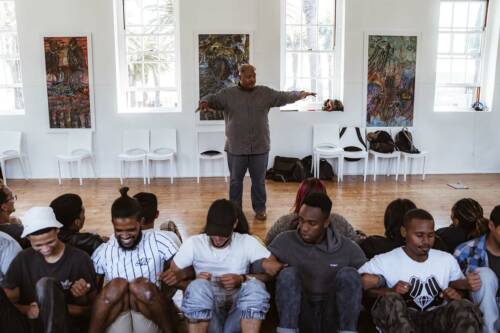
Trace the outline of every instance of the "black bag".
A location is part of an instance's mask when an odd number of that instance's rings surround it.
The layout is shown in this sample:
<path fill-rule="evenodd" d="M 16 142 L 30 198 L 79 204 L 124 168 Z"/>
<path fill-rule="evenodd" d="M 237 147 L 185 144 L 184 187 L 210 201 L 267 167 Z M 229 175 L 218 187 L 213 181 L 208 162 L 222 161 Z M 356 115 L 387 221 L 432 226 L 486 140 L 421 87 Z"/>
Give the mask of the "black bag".
<path fill-rule="evenodd" d="M 377 152 L 382 153 L 392 153 L 396 150 L 396 146 L 391 136 L 388 132 L 381 130 L 373 132 L 367 134 L 367 139 L 370 143 L 370 149 Z"/>
<path fill-rule="evenodd" d="M 323 180 L 332 180 L 335 176 L 333 169 L 330 163 L 324 159 L 321 159 L 320 162 L 319 178 Z M 306 176 L 309 177 L 313 177 L 312 171 L 312 156 L 308 155 L 301 160 L 306 172 Z"/>
<path fill-rule="evenodd" d="M 296 158 L 275 156 L 274 163 L 273 167 L 266 172 L 266 179 L 285 182 L 289 181 L 296 182 L 300 182 L 306 178 L 306 174 L 305 169 L 300 159 Z"/>
<path fill-rule="evenodd" d="M 396 134 L 395 139 L 395 144 L 399 151 L 405 152 L 413 154 L 417 154 L 421 152 L 415 147 L 413 143 L 412 134 L 405 128 L 404 128 Z"/>
<path fill-rule="evenodd" d="M 359 127 L 355 127 L 356 133 L 359 141 L 365 148 L 366 150 L 366 144 L 364 140 Z M 345 150 L 343 151 L 352 152 L 356 152 L 364 150 L 359 147 L 355 146 L 348 146 L 343 148 Z M 345 160 L 348 161 L 352 162 L 362 160 L 359 158 L 347 158 L 346 156 Z M 343 127 L 340 132 L 340 139 L 344 135 L 347 129 L 347 127 Z"/>

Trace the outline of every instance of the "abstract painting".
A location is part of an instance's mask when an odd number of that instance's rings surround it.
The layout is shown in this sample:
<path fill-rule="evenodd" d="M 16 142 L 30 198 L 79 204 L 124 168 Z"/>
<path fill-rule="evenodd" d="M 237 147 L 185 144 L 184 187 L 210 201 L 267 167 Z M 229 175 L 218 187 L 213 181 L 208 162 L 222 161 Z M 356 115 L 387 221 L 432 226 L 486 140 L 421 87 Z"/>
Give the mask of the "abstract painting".
<path fill-rule="evenodd" d="M 368 35 L 368 67 L 367 90 L 367 127 L 404 127 L 413 125 L 417 47 L 417 36 L 394 36 Z"/>
<path fill-rule="evenodd" d="M 62 37 L 52 36 L 43 38 L 44 51 L 45 57 L 45 77 L 47 89 L 48 101 L 49 123 L 50 129 L 90 129 L 94 127 L 91 76 L 89 72 L 90 44 L 90 36 L 80 36 Z"/>
<path fill-rule="evenodd" d="M 250 59 L 250 34 L 198 34 L 199 74 L 199 96 L 202 98 L 209 94 L 215 93 L 224 88 L 237 85 L 238 81 L 238 66 L 245 63 L 249 63 Z M 223 120 L 223 113 L 220 109 L 213 112 L 200 112 L 200 120 Z"/>

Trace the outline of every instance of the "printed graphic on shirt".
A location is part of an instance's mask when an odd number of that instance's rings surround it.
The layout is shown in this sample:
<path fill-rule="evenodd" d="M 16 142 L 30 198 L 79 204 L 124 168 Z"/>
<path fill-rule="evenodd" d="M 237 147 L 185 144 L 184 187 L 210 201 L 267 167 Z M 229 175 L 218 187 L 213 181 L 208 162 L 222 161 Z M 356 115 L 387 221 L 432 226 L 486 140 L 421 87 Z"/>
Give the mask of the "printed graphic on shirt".
<path fill-rule="evenodd" d="M 72 284 L 73 283 L 69 280 L 65 280 L 60 282 L 63 289 L 65 290 L 69 290 L 71 288 Z"/>
<path fill-rule="evenodd" d="M 424 281 L 417 277 L 413 276 L 410 280 L 411 290 L 408 295 L 409 297 L 408 302 L 408 306 L 417 310 L 424 311 L 432 307 L 440 305 L 442 303 L 442 299 L 439 296 L 442 290 L 439 285 L 435 276 L 430 276 Z"/>

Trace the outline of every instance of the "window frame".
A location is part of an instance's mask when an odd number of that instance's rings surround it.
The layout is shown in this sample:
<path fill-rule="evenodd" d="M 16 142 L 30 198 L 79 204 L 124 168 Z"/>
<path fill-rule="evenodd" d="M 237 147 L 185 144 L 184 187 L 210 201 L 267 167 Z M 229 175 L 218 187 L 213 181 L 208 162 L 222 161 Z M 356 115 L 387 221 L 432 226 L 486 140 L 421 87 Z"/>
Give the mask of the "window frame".
<path fill-rule="evenodd" d="M 305 79 L 316 80 L 327 79 L 331 81 L 333 87 L 331 93 L 332 95 L 327 98 L 343 100 L 344 86 L 343 78 L 344 72 L 343 46 L 344 42 L 344 0 L 332 0 L 334 8 L 333 43 L 333 50 L 300 50 L 288 51 L 286 48 L 286 29 L 288 25 L 286 22 L 286 0 L 280 0 L 280 85 L 281 89 L 285 89 L 287 76 L 286 69 L 286 58 L 288 52 L 310 54 L 333 54 L 333 77 L 301 77 L 297 79 Z M 315 102 L 310 102 L 300 101 L 280 108 L 281 111 L 322 111 L 323 101 Z M 313 26 L 323 26 L 330 27 L 330 25 L 314 24 Z M 301 27 L 307 25 L 298 24 Z"/>
<path fill-rule="evenodd" d="M 14 6 L 15 25 L 12 30 L 6 31 L 0 31 L 0 34 L 10 34 L 14 36 L 16 40 L 17 44 L 18 51 L 16 59 L 19 63 L 20 77 L 20 83 L 6 84 L 0 84 L 0 88 L 4 88 L 21 89 L 22 93 L 23 105 L 24 107 L 21 109 L 4 108 L 0 107 L 0 116 L 22 116 L 26 114 L 25 94 L 24 90 L 23 67 L 23 63 L 21 55 L 21 51 L 19 35 L 18 26 L 17 9 L 17 5 L 15 0 L 0 0 L 0 2 L 11 2 Z"/>
<path fill-rule="evenodd" d="M 128 65 L 126 44 L 125 15 L 125 8 L 124 6 L 125 0 L 114 0 L 115 23 L 115 49 L 117 102 L 117 113 L 122 114 L 154 114 L 177 113 L 182 112 L 181 93 L 181 80 L 180 76 L 181 72 L 180 46 L 179 11 L 179 0 L 172 0 L 174 15 L 174 45 L 175 85 L 175 89 L 169 88 L 142 88 L 137 91 L 175 91 L 177 96 L 177 104 L 173 107 L 138 107 L 134 108 L 128 106 L 127 96 L 128 88 Z"/>
<path fill-rule="evenodd" d="M 439 0 L 439 21 L 441 18 L 441 5 L 443 2 L 456 3 L 462 2 L 467 3 L 474 2 L 485 3 L 484 22 L 482 29 L 472 30 L 474 29 L 466 29 L 462 30 L 450 28 L 443 29 L 438 22 L 435 65 L 436 64 L 434 91 L 433 111 L 438 113 L 457 112 L 476 112 L 472 107 L 473 100 L 470 106 L 466 107 L 448 107 L 436 104 L 438 97 L 438 88 L 459 88 L 476 90 L 479 87 L 481 91 L 480 96 L 480 101 L 484 104 L 485 108 L 483 112 L 490 111 L 489 99 L 485 100 L 485 91 L 489 85 L 486 78 L 486 65 L 488 56 L 486 52 L 491 42 L 489 39 L 489 22 L 490 0 Z M 463 55 L 451 52 L 449 53 L 439 53 L 439 40 L 441 33 L 446 33 L 450 34 L 450 51 L 452 51 L 453 43 L 453 36 L 456 34 L 481 34 L 481 44 L 478 57 L 468 57 L 467 53 L 463 53 L 464 60 L 475 59 L 479 60 L 479 68 L 478 72 L 479 78 L 476 86 L 465 83 L 438 83 L 438 75 L 437 64 L 442 55 L 448 56 L 444 59 L 453 59 L 453 55 L 458 56 Z"/>

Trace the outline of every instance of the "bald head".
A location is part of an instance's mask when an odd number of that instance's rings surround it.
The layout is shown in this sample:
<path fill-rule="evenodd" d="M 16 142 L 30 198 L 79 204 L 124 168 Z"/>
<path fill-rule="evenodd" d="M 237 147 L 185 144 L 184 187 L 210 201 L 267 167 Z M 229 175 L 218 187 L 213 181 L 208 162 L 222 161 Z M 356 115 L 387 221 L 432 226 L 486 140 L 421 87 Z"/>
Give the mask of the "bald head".
<path fill-rule="evenodd" d="M 243 64 L 239 66 L 239 71 L 240 85 L 243 89 L 250 90 L 254 88 L 256 83 L 256 78 L 255 67 L 249 64 Z"/>

